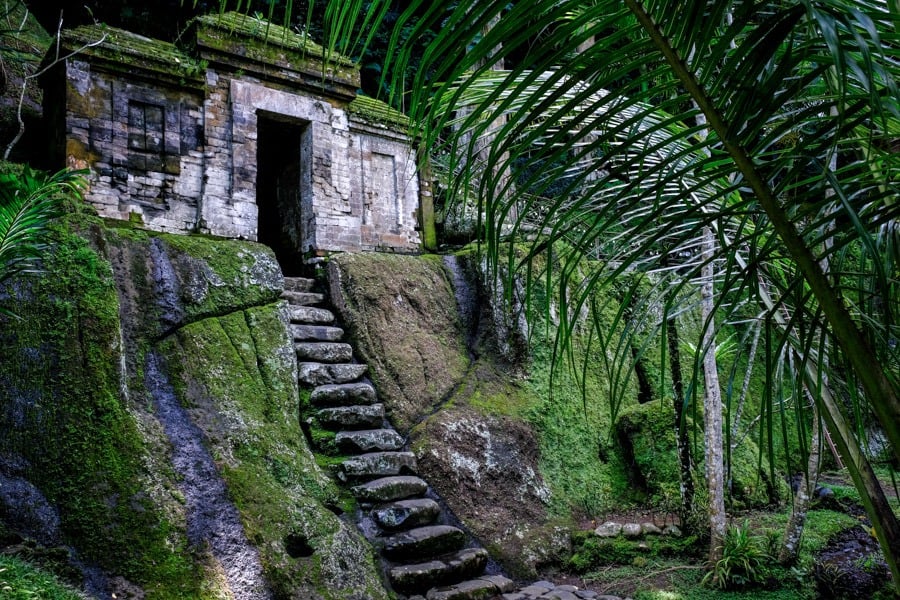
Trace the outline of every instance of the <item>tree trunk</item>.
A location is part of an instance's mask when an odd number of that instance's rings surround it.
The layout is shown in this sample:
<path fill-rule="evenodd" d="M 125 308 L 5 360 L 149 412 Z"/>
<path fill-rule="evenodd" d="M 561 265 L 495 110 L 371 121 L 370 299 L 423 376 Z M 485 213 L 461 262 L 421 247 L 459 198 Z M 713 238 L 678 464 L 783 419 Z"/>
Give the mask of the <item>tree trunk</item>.
<path fill-rule="evenodd" d="M 709 494 L 709 515 L 710 537 L 709 561 L 712 565 L 722 558 L 726 528 L 726 517 L 724 501 L 724 467 L 722 403 L 716 361 L 715 323 L 713 315 L 714 309 L 714 264 L 712 260 L 715 241 L 710 227 L 704 227 L 703 258 L 706 264 L 702 267 L 701 311 L 704 330 L 702 350 L 703 354 L 703 368 L 705 387 L 704 403 L 706 472 Z"/>
<path fill-rule="evenodd" d="M 676 320 L 673 316 L 666 320 L 666 330 L 669 361 L 674 395 L 673 400 L 673 408 L 676 431 L 676 440 L 679 462 L 680 489 L 681 495 L 680 518 L 681 526 L 686 533 L 691 533 L 696 529 L 693 508 L 694 501 L 693 468 L 689 436 L 684 421 L 685 392 L 683 383 L 679 336 Z M 664 267 L 669 267 L 668 252 L 663 252 L 662 262 Z"/>
<path fill-rule="evenodd" d="M 806 471 L 802 473 L 801 481 L 795 495 L 791 516 L 786 527 L 781 548 L 778 555 L 778 561 L 785 566 L 793 564 L 797 559 L 799 548 L 811 497 L 817 483 L 820 461 L 820 420 L 814 401 L 812 405 L 813 412 L 812 433 L 809 448 L 808 462 Z"/>

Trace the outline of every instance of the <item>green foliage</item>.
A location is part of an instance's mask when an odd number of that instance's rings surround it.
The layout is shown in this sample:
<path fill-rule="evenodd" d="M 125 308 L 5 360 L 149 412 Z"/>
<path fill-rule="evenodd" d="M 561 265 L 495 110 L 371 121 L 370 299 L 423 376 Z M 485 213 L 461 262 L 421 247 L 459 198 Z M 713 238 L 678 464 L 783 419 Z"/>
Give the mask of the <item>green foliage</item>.
<path fill-rule="evenodd" d="M 761 583 L 764 579 L 766 574 L 765 569 L 766 563 L 772 560 L 767 553 L 765 540 L 758 536 L 751 535 L 747 521 L 740 525 L 731 525 L 726 532 L 721 558 L 712 565 L 710 571 L 704 576 L 703 583 L 711 585 L 720 589 L 739 588 Z"/>
<path fill-rule="evenodd" d="M 7 167 L 0 172 L 0 286 L 15 274 L 39 271 L 38 260 L 47 247 L 45 241 L 48 223 L 62 213 L 62 200 L 67 195 L 79 197 L 86 183 L 81 172 L 61 171 L 53 175 L 33 171 L 27 166 L 20 170 Z"/>
<path fill-rule="evenodd" d="M 85 596 L 59 581 L 56 577 L 29 563 L 12 556 L 0 554 L 0 596 L 5 600 L 85 600 Z"/>
<path fill-rule="evenodd" d="M 669 536 L 648 536 L 639 542 L 625 539 L 621 537 L 603 538 L 595 535 L 591 532 L 578 532 L 572 535 L 573 553 L 569 561 L 569 566 L 578 573 L 586 573 L 610 564 L 626 565 L 631 564 L 638 566 L 642 561 L 645 565 L 648 560 L 659 558 L 676 558 L 682 561 L 698 558 L 702 550 L 702 545 L 696 536 L 675 537 Z"/>

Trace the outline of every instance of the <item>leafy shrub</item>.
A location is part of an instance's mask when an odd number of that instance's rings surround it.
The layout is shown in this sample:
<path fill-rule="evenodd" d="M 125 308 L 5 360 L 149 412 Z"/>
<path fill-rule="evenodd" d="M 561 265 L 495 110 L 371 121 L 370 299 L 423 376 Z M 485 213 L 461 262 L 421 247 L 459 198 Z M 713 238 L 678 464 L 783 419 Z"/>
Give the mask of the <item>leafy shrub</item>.
<path fill-rule="evenodd" d="M 703 579 L 703 584 L 712 585 L 721 589 L 734 589 L 762 583 L 766 574 L 766 564 L 771 558 L 766 552 L 764 539 L 750 534 L 748 524 L 746 520 L 742 525 L 729 527 L 726 533 L 722 558 L 717 561 Z"/>

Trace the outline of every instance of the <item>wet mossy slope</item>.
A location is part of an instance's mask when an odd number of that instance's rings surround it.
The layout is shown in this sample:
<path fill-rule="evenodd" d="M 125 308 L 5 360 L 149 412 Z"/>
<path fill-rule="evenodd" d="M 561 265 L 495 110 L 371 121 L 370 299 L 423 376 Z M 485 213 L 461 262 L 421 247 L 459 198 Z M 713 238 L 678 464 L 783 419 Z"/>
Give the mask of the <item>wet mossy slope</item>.
<path fill-rule="evenodd" d="M 277 263 L 268 248 L 250 243 L 151 234 L 133 229 L 110 227 L 73 205 L 73 214 L 54 225 L 44 275 L 17 279 L 0 293 L 0 301 L 20 318 L 0 317 L 0 344 L 0 518 L 5 542 L 60 556 L 50 548 L 64 548 L 81 572 L 89 591 L 97 597 L 224 598 L 236 588 L 231 573 L 242 566 L 233 556 L 258 564 L 260 581 L 243 583 L 254 597 L 297 598 L 385 598 L 368 544 L 328 508 L 336 502 L 336 491 L 314 462 L 299 427 L 296 368 L 284 304 L 278 301 L 282 283 Z M 183 418 L 182 428 L 212 464 L 199 487 L 220 485 L 219 500 L 234 509 L 236 529 L 223 545 L 203 537 L 203 499 L 213 496 L 190 489 L 193 479 L 175 459 L 183 449 L 172 433 L 161 398 L 168 395 Z"/>

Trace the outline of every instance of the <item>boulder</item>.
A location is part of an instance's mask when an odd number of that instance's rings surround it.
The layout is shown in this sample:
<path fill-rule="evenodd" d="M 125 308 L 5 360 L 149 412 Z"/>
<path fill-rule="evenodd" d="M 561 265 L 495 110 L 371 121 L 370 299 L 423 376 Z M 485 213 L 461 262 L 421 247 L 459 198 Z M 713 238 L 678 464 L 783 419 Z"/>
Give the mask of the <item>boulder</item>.
<path fill-rule="evenodd" d="M 641 533 L 646 536 L 647 535 L 660 535 L 662 532 L 662 530 L 652 522 L 644 522 L 640 524 L 641 529 Z"/>
<path fill-rule="evenodd" d="M 606 538 L 607 537 L 616 537 L 622 533 L 622 524 L 610 521 L 602 524 L 595 529 L 594 532 L 597 536 Z"/>

